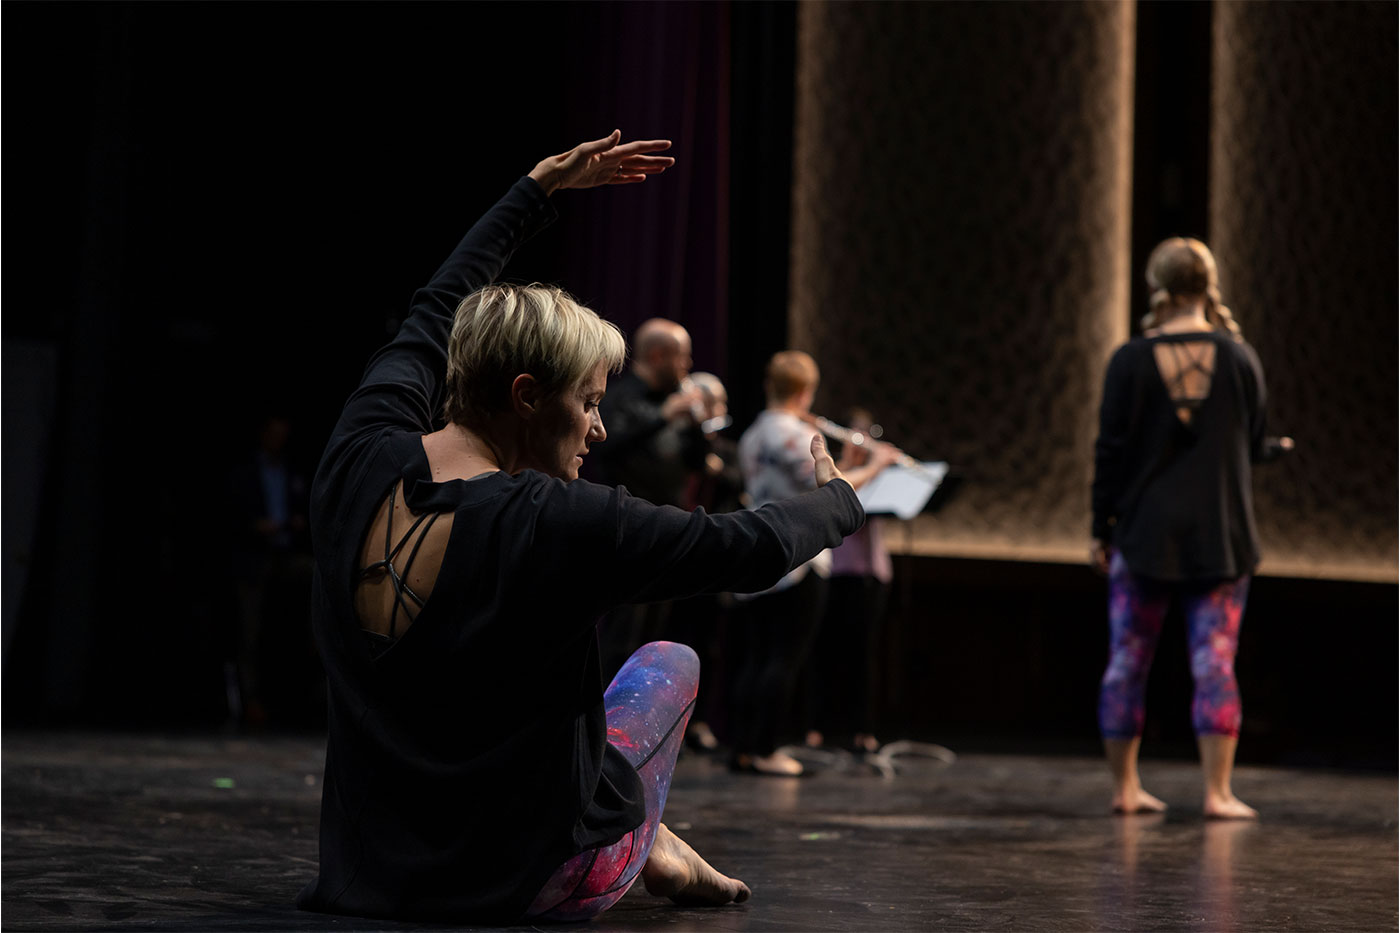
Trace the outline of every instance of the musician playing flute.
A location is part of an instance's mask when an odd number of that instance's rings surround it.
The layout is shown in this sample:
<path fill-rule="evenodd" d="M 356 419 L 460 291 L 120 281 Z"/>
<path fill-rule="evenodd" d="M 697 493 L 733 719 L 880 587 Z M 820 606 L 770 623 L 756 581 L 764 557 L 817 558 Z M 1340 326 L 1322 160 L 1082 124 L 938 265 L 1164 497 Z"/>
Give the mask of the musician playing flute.
<path fill-rule="evenodd" d="M 745 603 L 734 631 L 738 673 L 733 683 L 732 766 L 736 771 L 785 776 L 801 776 L 804 767 L 795 758 L 779 751 L 779 740 L 792 712 L 802 669 L 811 652 L 824 610 L 830 552 L 824 551 L 787 573 L 775 586 Z M 740 438 L 739 454 L 752 509 L 810 492 L 816 485 L 810 455 L 805 453 L 818 433 L 809 420 L 820 376 L 817 365 L 808 353 L 789 350 L 774 354 L 767 367 L 765 380 L 766 408 Z M 857 489 L 903 455 L 893 445 L 877 442 L 869 444 L 868 463 L 843 475 Z"/>

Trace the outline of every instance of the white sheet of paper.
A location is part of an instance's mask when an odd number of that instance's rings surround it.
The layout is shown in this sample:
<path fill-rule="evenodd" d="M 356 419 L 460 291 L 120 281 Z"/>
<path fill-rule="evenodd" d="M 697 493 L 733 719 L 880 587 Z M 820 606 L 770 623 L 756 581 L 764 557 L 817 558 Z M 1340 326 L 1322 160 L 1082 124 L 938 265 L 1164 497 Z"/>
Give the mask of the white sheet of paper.
<path fill-rule="evenodd" d="M 922 462 L 922 470 L 896 465 L 889 466 L 857 492 L 867 514 L 892 514 L 903 520 L 911 519 L 921 511 L 942 482 L 950 467 L 945 461 Z"/>

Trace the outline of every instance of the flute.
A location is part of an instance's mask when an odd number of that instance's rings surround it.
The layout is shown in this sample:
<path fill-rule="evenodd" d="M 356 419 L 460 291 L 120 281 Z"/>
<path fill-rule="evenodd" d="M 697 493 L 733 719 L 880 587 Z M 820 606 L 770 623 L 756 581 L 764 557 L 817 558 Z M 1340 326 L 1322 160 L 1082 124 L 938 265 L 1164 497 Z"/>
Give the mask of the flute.
<path fill-rule="evenodd" d="M 860 447 L 865 446 L 868 440 L 874 440 L 865 434 L 851 429 L 836 423 L 822 416 L 812 415 L 811 422 L 816 429 L 829 438 Z M 902 453 L 895 462 L 903 467 L 924 472 L 929 472 L 925 466 L 907 453 Z"/>

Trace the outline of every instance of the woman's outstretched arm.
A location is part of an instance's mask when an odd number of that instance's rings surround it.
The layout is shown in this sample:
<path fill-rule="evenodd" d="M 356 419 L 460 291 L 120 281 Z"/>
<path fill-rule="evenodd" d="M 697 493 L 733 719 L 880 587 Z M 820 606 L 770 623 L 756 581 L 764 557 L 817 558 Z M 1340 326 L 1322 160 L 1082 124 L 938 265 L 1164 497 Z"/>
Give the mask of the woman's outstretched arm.
<path fill-rule="evenodd" d="M 540 574 L 535 590 L 546 603 L 566 599 L 570 611 L 556 612 L 562 626 L 591 625 L 598 613 L 620 604 L 681 598 L 703 592 L 758 592 L 771 586 L 792 569 L 859 529 L 866 516 L 858 498 L 817 436 L 810 449 L 817 489 L 752 510 L 712 515 L 699 508 L 691 512 L 630 497 L 627 492 L 582 481 L 551 483 L 541 491 L 542 508 L 532 532 L 532 571 Z"/>

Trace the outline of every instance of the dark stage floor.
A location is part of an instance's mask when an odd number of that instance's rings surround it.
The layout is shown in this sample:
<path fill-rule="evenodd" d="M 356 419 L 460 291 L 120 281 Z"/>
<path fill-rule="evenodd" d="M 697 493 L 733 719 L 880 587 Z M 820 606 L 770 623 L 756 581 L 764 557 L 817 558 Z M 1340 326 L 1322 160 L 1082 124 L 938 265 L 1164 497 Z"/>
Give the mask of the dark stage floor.
<path fill-rule="evenodd" d="M 1395 930 L 1397 924 L 1397 784 L 1394 774 L 1354 774 L 1247 767 L 1237 773 L 1236 792 L 1264 813 L 1259 824 L 1206 823 L 1199 814 L 1196 766 L 1186 762 L 1144 762 L 1145 784 L 1173 806 L 1166 817 L 1114 818 L 1103 812 L 1109 785 L 1100 761 L 1080 758 L 967 755 L 948 765 L 917 759 L 893 780 L 862 772 L 832 771 L 801 780 L 732 775 L 710 760 L 682 759 L 666 820 L 717 866 L 747 880 L 756 893 L 748 904 L 713 910 L 676 909 L 637 888 L 589 930 L 1204 930 Z M 3 928 L 16 931 L 137 930 L 396 930 L 422 927 L 301 914 L 290 908 L 294 894 L 314 870 L 321 750 L 318 740 L 186 738 L 14 733 L 3 739 Z"/>

